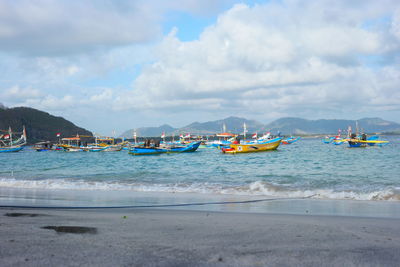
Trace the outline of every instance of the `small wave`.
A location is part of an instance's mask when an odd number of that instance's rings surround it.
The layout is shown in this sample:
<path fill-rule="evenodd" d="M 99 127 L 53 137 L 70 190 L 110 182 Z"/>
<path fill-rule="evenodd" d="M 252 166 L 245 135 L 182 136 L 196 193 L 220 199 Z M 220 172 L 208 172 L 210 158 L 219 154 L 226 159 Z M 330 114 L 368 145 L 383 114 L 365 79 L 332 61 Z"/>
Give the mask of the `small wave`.
<path fill-rule="evenodd" d="M 0 187 L 7 188 L 39 189 L 68 190 L 93 190 L 116 191 L 121 190 L 125 191 L 148 192 L 185 193 L 221 194 L 240 195 L 265 196 L 299 198 L 302 197 L 310 197 L 320 199 L 362 200 L 396 201 L 400 201 L 400 188 L 390 188 L 367 192 L 357 192 L 352 190 L 340 191 L 336 191 L 332 189 L 323 189 L 303 190 L 275 185 L 261 181 L 257 181 L 246 185 L 237 186 L 233 186 L 211 183 L 188 183 L 166 184 L 151 184 L 114 181 L 104 182 L 93 182 L 81 180 L 63 179 L 31 180 L 22 180 L 11 178 L 0 178 Z"/>

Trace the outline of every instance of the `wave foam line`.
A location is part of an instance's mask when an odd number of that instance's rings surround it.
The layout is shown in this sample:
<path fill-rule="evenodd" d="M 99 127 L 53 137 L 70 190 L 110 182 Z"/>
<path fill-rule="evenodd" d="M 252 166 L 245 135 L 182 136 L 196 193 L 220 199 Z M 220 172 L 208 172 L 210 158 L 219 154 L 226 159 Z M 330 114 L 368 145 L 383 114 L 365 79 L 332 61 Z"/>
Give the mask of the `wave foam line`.
<path fill-rule="evenodd" d="M 357 200 L 400 201 L 400 188 L 389 188 L 367 192 L 357 192 L 352 190 L 340 191 L 336 191 L 332 189 L 322 189 L 304 190 L 296 189 L 274 185 L 261 181 L 254 182 L 247 185 L 237 186 L 233 186 L 210 183 L 151 184 L 114 182 L 94 182 L 79 180 L 58 179 L 36 180 L 22 180 L 3 178 L 0 181 L 0 188 L 42 189 L 57 190 L 93 190 L 116 191 L 156 192 L 175 193 L 193 193 L 216 194 L 243 195 L 279 197 L 284 198 L 301 198 L 334 199 Z"/>

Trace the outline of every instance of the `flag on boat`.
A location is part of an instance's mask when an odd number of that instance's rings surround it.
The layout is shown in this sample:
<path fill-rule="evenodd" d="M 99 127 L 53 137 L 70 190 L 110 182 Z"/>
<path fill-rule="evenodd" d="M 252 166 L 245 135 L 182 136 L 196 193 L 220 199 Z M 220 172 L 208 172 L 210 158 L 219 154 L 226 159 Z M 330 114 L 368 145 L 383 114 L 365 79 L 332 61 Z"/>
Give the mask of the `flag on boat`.
<path fill-rule="evenodd" d="M 10 137 L 10 135 L 9 134 L 5 134 L 4 137 L 4 139 L 9 139 Z"/>
<path fill-rule="evenodd" d="M 257 133 L 254 133 L 252 136 L 253 139 L 256 139 L 257 137 Z"/>
<path fill-rule="evenodd" d="M 185 138 L 190 138 L 191 137 L 190 133 L 187 133 L 185 136 Z"/>
<path fill-rule="evenodd" d="M 183 134 L 180 134 L 179 137 L 182 138 L 183 138 Z"/>
<path fill-rule="evenodd" d="M 164 131 L 161 135 L 161 138 L 165 138 L 165 133 Z"/>
<path fill-rule="evenodd" d="M 56 136 L 59 137 L 61 136 L 61 133 L 56 133 Z"/>

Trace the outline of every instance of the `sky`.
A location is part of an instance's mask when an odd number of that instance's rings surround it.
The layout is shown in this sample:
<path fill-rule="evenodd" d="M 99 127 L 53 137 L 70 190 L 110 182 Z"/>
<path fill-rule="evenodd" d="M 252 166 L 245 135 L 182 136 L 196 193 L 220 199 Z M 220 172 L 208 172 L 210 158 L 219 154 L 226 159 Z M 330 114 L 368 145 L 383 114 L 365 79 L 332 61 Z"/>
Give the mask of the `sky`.
<path fill-rule="evenodd" d="M 400 0 L 279 0 L 273 1 L 197 0 L 139 0 L 131 1 L 109 0 L 0 0 L 0 103 L 8 107 L 28 106 L 68 119 L 77 125 L 99 134 L 110 135 L 115 131 L 117 135 L 128 129 L 166 124 L 176 127 L 182 127 L 195 121 L 202 122 L 237 116 L 266 123 L 282 117 L 299 117 L 309 119 L 356 119 L 374 117 L 400 122 Z"/>

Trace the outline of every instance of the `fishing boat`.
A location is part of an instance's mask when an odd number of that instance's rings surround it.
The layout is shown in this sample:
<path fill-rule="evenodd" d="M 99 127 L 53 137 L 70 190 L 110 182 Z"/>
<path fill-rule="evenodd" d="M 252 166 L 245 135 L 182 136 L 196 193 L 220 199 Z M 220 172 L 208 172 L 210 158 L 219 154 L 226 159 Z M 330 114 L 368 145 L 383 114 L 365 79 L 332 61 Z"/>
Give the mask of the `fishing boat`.
<path fill-rule="evenodd" d="M 333 140 L 335 137 L 331 137 L 327 136 L 323 139 L 323 142 L 326 144 L 330 144 Z"/>
<path fill-rule="evenodd" d="M 332 144 L 337 145 L 341 145 L 347 140 L 345 139 L 339 138 L 341 139 L 334 139 L 332 142 Z"/>
<path fill-rule="evenodd" d="M 353 139 L 349 139 L 348 141 L 349 147 L 355 148 L 356 147 L 361 147 L 374 146 L 376 145 L 381 146 L 385 145 L 389 143 L 389 141 L 377 140 L 367 140 Z"/>
<path fill-rule="evenodd" d="M 201 143 L 201 141 L 196 141 L 184 146 L 176 146 L 168 147 L 164 148 L 167 149 L 167 153 L 181 153 L 192 152 L 196 151 L 199 147 Z"/>
<path fill-rule="evenodd" d="M 83 151 L 92 152 L 97 152 L 106 151 L 107 147 L 108 148 L 107 146 L 103 147 L 99 146 L 90 146 L 82 148 Z"/>
<path fill-rule="evenodd" d="M 0 152 L 18 152 L 22 150 L 23 148 L 23 146 L 1 146 L 0 148 Z"/>
<path fill-rule="evenodd" d="M 13 134 L 16 134 L 12 132 L 11 128 L 10 126 L 8 131 L 3 131 L 1 132 L 6 132 L 5 134 L 1 134 L 0 137 L 0 152 L 18 152 L 22 150 L 24 145 L 26 145 L 27 141 L 25 127 L 23 127 L 23 130 L 22 134 L 19 139 L 15 140 L 13 140 Z"/>
<path fill-rule="evenodd" d="M 147 142 L 146 146 L 140 147 L 133 147 L 129 152 L 129 154 L 134 155 L 157 155 L 167 153 L 182 153 L 193 152 L 197 150 L 201 142 L 197 141 L 198 142 L 193 142 L 187 145 L 181 146 L 180 145 L 166 146 L 161 147 L 156 145 L 154 146 L 149 146 Z"/>
<path fill-rule="evenodd" d="M 385 145 L 389 143 L 389 141 L 377 140 L 380 137 L 372 136 L 369 138 L 365 135 L 367 134 L 363 134 L 360 136 L 356 136 L 358 135 L 352 134 L 350 139 L 347 139 L 347 141 L 349 145 L 349 147 L 354 148 L 371 146 L 375 146 L 376 145 L 381 146 Z"/>
<path fill-rule="evenodd" d="M 61 139 L 61 143 L 57 145 L 59 147 L 63 149 L 67 152 L 79 152 L 84 151 L 81 146 L 81 139 L 79 135 L 78 134 L 74 137 L 64 138 Z"/>
<path fill-rule="evenodd" d="M 94 145 L 96 151 L 113 152 L 117 151 L 121 151 L 125 143 L 121 143 L 117 144 L 115 142 L 115 138 L 109 137 L 96 137 L 96 145 Z"/>
<path fill-rule="evenodd" d="M 32 148 L 38 152 L 46 151 L 57 150 L 57 146 L 52 143 L 53 142 L 47 141 L 42 141 L 44 142 L 39 142 L 33 145 Z"/>
<path fill-rule="evenodd" d="M 299 140 L 301 138 L 299 137 L 294 137 L 292 136 L 288 138 L 282 140 L 281 144 L 285 144 L 285 145 L 294 143 L 295 142 Z"/>
<path fill-rule="evenodd" d="M 221 149 L 223 153 L 228 153 L 230 154 L 243 153 L 261 152 L 265 151 L 276 150 L 279 146 L 282 140 L 282 139 L 278 137 L 261 143 L 245 144 L 232 144 L 227 148 L 223 148 Z"/>
<path fill-rule="evenodd" d="M 154 147 L 133 147 L 130 151 L 129 149 L 129 154 L 134 155 L 157 155 L 165 153 L 169 152 L 168 151 L 167 149 L 158 148 Z"/>

